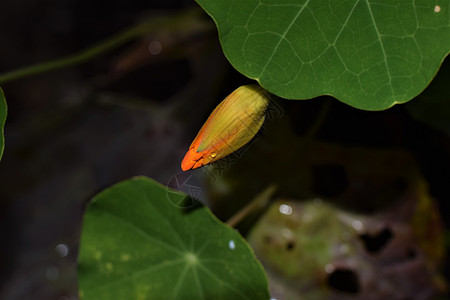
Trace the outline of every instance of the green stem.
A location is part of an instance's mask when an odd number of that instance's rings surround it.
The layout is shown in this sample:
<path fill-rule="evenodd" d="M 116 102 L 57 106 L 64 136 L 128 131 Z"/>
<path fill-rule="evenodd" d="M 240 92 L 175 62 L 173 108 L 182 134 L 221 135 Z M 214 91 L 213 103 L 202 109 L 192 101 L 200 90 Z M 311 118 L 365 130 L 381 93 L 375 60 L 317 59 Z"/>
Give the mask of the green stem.
<path fill-rule="evenodd" d="M 167 23 L 180 21 L 180 17 L 190 17 L 193 13 L 197 13 L 196 10 L 189 10 L 178 15 L 167 18 L 157 18 L 137 25 L 105 40 L 84 50 L 64 58 L 52 60 L 46 62 L 33 65 L 19 69 L 0 75 L 0 84 L 30 76 L 37 74 L 51 71 L 76 65 L 86 62 L 99 55 L 108 52 L 134 39 L 147 33 L 153 29 L 158 29 L 164 27 L 171 26 Z"/>
<path fill-rule="evenodd" d="M 80 52 L 65 58 L 57 59 L 29 66 L 0 75 L 0 84 L 30 76 L 37 74 L 55 70 L 83 63 L 101 54 L 111 50 L 129 41 L 138 36 L 142 33 L 142 26 L 140 25 L 121 33 Z"/>
<path fill-rule="evenodd" d="M 272 197 L 278 188 L 275 184 L 271 184 L 255 197 L 251 202 L 241 209 L 225 223 L 232 227 L 235 227 L 246 217 L 251 213 L 262 210 L 263 208 L 267 206 Z"/>

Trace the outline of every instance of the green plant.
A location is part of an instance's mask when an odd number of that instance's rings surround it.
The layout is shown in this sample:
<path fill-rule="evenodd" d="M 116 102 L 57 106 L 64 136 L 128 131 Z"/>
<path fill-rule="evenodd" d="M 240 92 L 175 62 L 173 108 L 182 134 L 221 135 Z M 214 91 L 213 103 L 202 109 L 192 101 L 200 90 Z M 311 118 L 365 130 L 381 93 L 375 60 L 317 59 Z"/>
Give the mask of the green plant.
<path fill-rule="evenodd" d="M 267 280 L 263 270 L 249 246 L 240 235 L 231 228 L 220 222 L 205 206 L 196 205 L 186 195 L 169 189 L 147 178 L 136 178 L 118 184 L 98 194 L 89 205 L 84 218 L 79 259 L 79 277 L 80 295 L 82 299 L 253 299 L 268 299 Z"/>
<path fill-rule="evenodd" d="M 371 110 L 380 110 L 388 108 L 395 104 L 407 102 L 424 90 L 436 73 L 440 65 L 450 50 L 450 23 L 448 2 L 436 3 L 428 1 L 330 1 L 326 3 L 319 1 L 277 1 L 242 1 L 230 3 L 218 0 L 198 0 L 198 2 L 216 22 L 224 53 L 235 68 L 245 75 L 256 80 L 267 90 L 281 97 L 289 99 L 305 99 L 323 95 L 332 95 L 341 101 L 357 108 Z"/>
<path fill-rule="evenodd" d="M 382 2 L 364 1 L 331 1 L 325 6 L 320 1 L 299 3 L 295 1 L 242 1 L 196 0 L 217 24 L 224 53 L 235 68 L 247 77 L 257 80 L 264 89 L 280 97 L 290 99 L 305 99 L 323 95 L 331 95 L 343 102 L 360 109 L 381 110 L 410 100 L 419 94 L 430 82 L 450 49 L 450 3 L 391 1 Z M 185 201 L 193 201 L 185 195 L 168 189 L 146 178 L 137 178 L 116 185 L 97 195 L 86 210 L 81 239 L 79 277 L 81 299 L 109 299 L 116 297 L 143 299 L 167 298 L 174 299 L 268 299 L 267 278 L 245 240 L 230 227 L 217 220 L 205 206 L 183 208 Z M 156 30 L 166 25 L 165 19 L 139 25 L 95 46 L 70 57 L 26 68 L 0 76 L 0 83 L 85 62 L 151 30 Z M 0 89 L 0 158 L 3 151 L 3 127 L 6 116 L 6 101 Z M 176 17 L 178 29 L 190 22 L 195 25 L 199 17 L 198 9 Z"/>

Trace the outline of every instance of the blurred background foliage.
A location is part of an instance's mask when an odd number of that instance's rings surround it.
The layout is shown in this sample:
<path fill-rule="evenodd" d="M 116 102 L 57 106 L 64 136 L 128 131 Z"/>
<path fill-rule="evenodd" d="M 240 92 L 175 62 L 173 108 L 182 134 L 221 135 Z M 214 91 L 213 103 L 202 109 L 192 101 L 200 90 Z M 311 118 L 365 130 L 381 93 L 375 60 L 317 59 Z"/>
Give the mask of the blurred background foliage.
<path fill-rule="evenodd" d="M 2 84 L 8 104 L 8 117 L 5 129 L 6 146 L 0 169 L 0 227 L 3 246 L 0 250 L 0 299 L 77 299 L 76 262 L 82 214 L 87 200 L 106 186 L 136 175 L 146 175 L 167 186 L 181 172 L 179 164 L 193 138 L 213 108 L 236 87 L 251 82 L 231 67 L 223 56 L 213 23 L 205 14 L 196 15 L 189 25 L 174 28 L 166 25 L 176 23 L 181 13 L 198 8 L 192 0 L 134 1 L 115 0 L 107 2 L 81 0 L 5 1 L 0 6 L 0 73 L 77 52 L 126 28 L 150 18 L 165 18 L 168 23 L 139 38 L 81 65 Z M 450 63 L 447 59 L 429 88 L 410 103 L 379 112 L 370 112 L 354 109 L 328 97 L 305 101 L 287 101 L 276 98 L 272 114 L 261 132 L 248 147 L 216 165 L 190 173 L 202 191 L 199 195 L 223 221 L 230 219 L 246 204 L 272 186 L 277 189 L 267 197 L 277 201 L 237 222 L 241 233 L 250 235 L 252 244 L 269 272 L 272 291 L 281 298 L 301 292 L 308 299 L 323 299 L 324 295 L 333 299 L 364 299 L 365 293 L 385 291 L 384 298 L 425 299 L 445 293 L 450 267 L 445 257 L 448 252 L 450 155 L 448 89 Z M 403 278 L 396 289 L 385 288 L 376 280 L 387 273 L 394 278 Z M 303 265 L 311 259 L 306 273 L 284 270 L 279 264 Z M 424 288 L 413 294 L 406 294 L 407 287 L 417 282 Z M 291 206 L 293 214 L 276 213 L 282 203 Z M 373 241 L 378 249 L 375 253 L 367 250 L 368 241 Z M 357 285 L 342 285 L 342 277 L 352 283 Z M 305 220 L 313 220 L 312 225 L 304 226 Z M 270 229 L 264 228 L 271 222 L 276 222 Z M 347 239 L 338 239 L 345 231 Z M 447 235 L 447 249 L 442 248 Z M 286 225 L 295 216 L 297 221 Z"/>

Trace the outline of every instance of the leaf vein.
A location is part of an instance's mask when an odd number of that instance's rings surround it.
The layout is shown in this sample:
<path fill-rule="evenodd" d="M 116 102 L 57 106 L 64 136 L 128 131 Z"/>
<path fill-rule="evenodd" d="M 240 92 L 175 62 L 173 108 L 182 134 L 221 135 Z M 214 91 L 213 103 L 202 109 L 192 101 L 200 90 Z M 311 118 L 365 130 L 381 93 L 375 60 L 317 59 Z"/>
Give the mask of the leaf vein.
<path fill-rule="evenodd" d="M 394 96 L 394 94 L 392 84 L 392 77 L 390 68 L 387 60 L 387 56 L 385 48 L 382 37 L 380 33 L 374 16 L 372 10 L 370 3 L 370 0 L 366 0 L 366 2 L 369 14 L 370 14 L 371 20 L 374 26 L 375 31 L 378 37 L 379 44 L 383 54 L 384 60 L 384 62 L 386 69 L 389 81 L 390 91 L 391 89 L 391 95 Z"/>
<path fill-rule="evenodd" d="M 137 226 L 129 221 L 125 220 L 122 218 L 108 211 L 103 210 L 102 212 L 106 215 L 111 217 L 139 233 L 141 235 L 145 237 L 155 243 L 177 254 L 181 255 L 185 254 L 184 253 L 175 247 L 161 240 L 155 238 L 150 235 L 142 229 Z"/>
<path fill-rule="evenodd" d="M 288 26 L 284 32 L 281 36 L 278 42 L 275 46 L 274 49 L 271 54 L 259 75 L 258 78 L 261 78 L 262 75 L 265 71 L 267 67 L 271 61 L 273 57 L 277 51 L 281 43 L 285 38 L 287 34 L 293 26 L 304 10 L 307 6 L 310 1 L 311 0 L 307 0 L 303 6 L 301 8 Z"/>
<path fill-rule="evenodd" d="M 218 282 L 222 284 L 230 290 L 234 292 L 243 298 L 248 299 L 250 299 L 249 298 L 231 285 L 224 281 L 219 278 L 207 268 L 202 264 L 198 264 L 199 267 L 207 274 Z"/>

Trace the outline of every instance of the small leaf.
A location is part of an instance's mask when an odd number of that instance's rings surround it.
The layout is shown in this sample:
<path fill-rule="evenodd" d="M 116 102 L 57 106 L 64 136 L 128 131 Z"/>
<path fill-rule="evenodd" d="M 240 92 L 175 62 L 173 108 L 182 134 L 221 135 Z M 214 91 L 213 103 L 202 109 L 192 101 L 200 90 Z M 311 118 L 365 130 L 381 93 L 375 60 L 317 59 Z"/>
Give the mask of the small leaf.
<path fill-rule="evenodd" d="M 397 103 L 407 102 L 420 93 L 430 82 L 450 49 L 450 18 L 449 1 L 409 0 L 357 0 L 343 1 L 339 0 L 321 1 L 299 0 L 252 0 L 244 1 L 196 0 L 216 22 L 223 51 L 231 63 L 239 72 L 259 82 L 264 89 L 286 99 L 306 99 L 326 94 L 331 95 L 350 105 L 361 109 L 376 110 L 386 109 Z"/>
<path fill-rule="evenodd" d="M 5 97 L 1 88 L 0 89 L 0 160 L 1 160 L 4 148 L 4 125 L 6 120 L 7 112 L 7 107 Z"/>
<path fill-rule="evenodd" d="M 84 218 L 79 257 L 79 276 L 80 298 L 85 300 L 118 299 L 269 299 L 267 280 L 261 265 L 255 258 L 249 246 L 236 231 L 217 220 L 206 207 L 199 207 L 187 212 L 174 204 L 188 199 L 186 195 L 169 189 L 147 178 L 141 177 L 120 183 L 98 194 L 88 207 Z"/>

